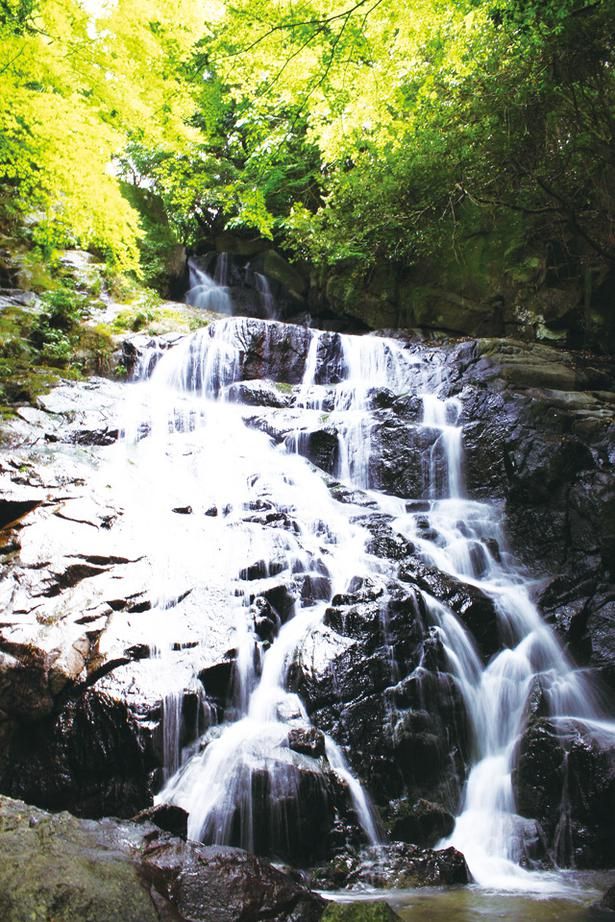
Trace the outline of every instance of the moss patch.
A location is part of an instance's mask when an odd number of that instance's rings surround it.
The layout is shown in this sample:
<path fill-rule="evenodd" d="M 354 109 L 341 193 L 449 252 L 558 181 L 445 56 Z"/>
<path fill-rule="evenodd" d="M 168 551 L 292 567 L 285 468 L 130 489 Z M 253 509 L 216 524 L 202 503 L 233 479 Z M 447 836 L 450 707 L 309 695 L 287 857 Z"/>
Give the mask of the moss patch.
<path fill-rule="evenodd" d="M 374 902 L 334 903 L 330 903 L 322 917 L 321 922 L 399 922 L 400 918 L 385 901 L 376 901 Z"/>

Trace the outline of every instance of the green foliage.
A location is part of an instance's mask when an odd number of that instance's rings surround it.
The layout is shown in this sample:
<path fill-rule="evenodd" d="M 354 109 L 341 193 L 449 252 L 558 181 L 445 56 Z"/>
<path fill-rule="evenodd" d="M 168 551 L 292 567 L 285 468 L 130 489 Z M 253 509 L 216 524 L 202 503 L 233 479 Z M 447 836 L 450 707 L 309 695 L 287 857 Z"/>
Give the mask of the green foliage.
<path fill-rule="evenodd" d="M 37 5 L 36 0 L 0 0 L 0 32 L 3 31 L 9 34 L 20 35 L 32 27 L 32 20 Z"/>
<path fill-rule="evenodd" d="M 40 353 L 34 346 L 29 337 L 35 318 L 29 311 L 9 307 L 0 312 L 0 415 L 7 415 L 12 405 L 23 403 L 32 403 L 38 394 L 46 390 L 55 379 L 55 374 L 45 367 Z"/>
<path fill-rule="evenodd" d="M 87 301 L 86 297 L 69 288 L 60 288 L 45 293 L 42 297 L 43 308 L 33 323 L 30 333 L 30 341 L 39 353 L 40 360 L 49 366 L 63 368 L 68 365 L 71 360 L 78 338 L 79 327 L 84 315 Z"/>
<path fill-rule="evenodd" d="M 199 12 L 189 0 L 143 0 L 108 4 L 95 29 L 79 0 L 2 0 L 0 11 L 0 223 L 20 231 L 30 241 L 50 254 L 57 247 L 79 246 L 99 252 L 116 271 L 139 271 L 138 244 L 144 233 L 137 210 L 124 198 L 114 163 L 132 136 L 139 136 L 146 145 L 172 157 L 198 138 L 188 123 L 194 109 L 192 85 L 183 76 L 184 61 L 199 33 Z"/>
<path fill-rule="evenodd" d="M 380 900 L 371 902 L 340 903 L 332 902 L 328 904 L 322 918 L 322 922 L 394 922 L 399 918 L 386 902 Z"/>
<path fill-rule="evenodd" d="M 299 257 L 326 266 L 352 263 L 364 274 L 383 261 L 396 265 L 432 264 L 452 252 L 463 262 L 472 235 L 509 222 L 512 214 L 523 218 L 527 247 L 546 238 L 554 250 L 568 254 L 565 272 L 582 274 L 584 266 L 613 260 L 612 226 L 615 194 L 612 159 L 615 74 L 612 35 L 615 0 L 427 0 L 348 4 L 309 0 L 271 4 L 258 0 L 245 0 L 230 7 L 208 41 L 206 66 L 227 93 L 217 95 L 222 121 L 229 128 L 227 148 L 238 138 L 231 186 L 238 190 L 248 179 L 274 218 L 268 229 Z M 231 227 L 242 223 L 241 211 L 221 195 L 219 184 L 211 192 Z M 482 212 L 482 227 L 477 227 L 474 210 Z M 273 176 L 278 185 L 273 196 L 268 184 Z M 210 99 L 207 126 L 213 125 Z"/>
<path fill-rule="evenodd" d="M 350 4 L 337 0 L 239 0 L 229 5 L 213 0 L 119 0 L 98 14 L 94 28 L 79 0 L 0 0 L 0 224 L 15 227 L 49 257 L 58 246 L 87 246 L 104 256 L 116 277 L 141 273 L 147 285 L 162 287 L 176 243 L 190 244 L 228 229 L 262 236 L 325 269 L 342 266 L 357 281 L 383 263 L 389 267 L 436 266 L 451 255 L 470 269 L 475 235 L 508 226 L 512 214 L 523 226 L 508 278 L 526 277 L 522 264 L 545 239 L 554 256 L 548 269 L 564 278 L 612 264 L 615 179 L 613 163 L 615 68 L 612 33 L 615 0 L 365 0 Z M 50 324 L 46 335 L 49 361 L 63 362 L 68 332 Z"/>

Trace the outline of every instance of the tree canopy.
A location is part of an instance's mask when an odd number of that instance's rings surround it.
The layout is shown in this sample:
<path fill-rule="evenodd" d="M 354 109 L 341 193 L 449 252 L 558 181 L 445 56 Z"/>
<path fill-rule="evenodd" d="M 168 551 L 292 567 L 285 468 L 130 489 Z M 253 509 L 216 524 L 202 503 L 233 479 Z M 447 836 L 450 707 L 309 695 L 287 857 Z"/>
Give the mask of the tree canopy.
<path fill-rule="evenodd" d="M 95 16 L 76 0 L 0 0 L 0 208 L 4 221 L 21 220 L 35 243 L 47 247 L 71 241 L 98 249 L 119 266 L 137 268 L 139 241 L 149 232 L 128 187 L 159 197 L 174 238 L 187 243 L 228 228 L 271 237 L 297 257 L 325 266 L 351 262 L 364 271 L 381 261 L 405 266 L 432 259 L 493 222 L 522 227 L 524 237 L 548 240 L 556 262 L 613 263 L 614 0 L 388 0 L 118 0 L 99 7 Z"/>

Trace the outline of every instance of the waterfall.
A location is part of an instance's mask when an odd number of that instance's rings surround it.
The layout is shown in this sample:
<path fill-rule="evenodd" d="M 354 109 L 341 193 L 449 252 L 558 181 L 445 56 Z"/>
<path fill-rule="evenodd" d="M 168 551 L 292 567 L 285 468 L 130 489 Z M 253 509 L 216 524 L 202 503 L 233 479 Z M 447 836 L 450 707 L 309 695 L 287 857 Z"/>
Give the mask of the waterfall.
<path fill-rule="evenodd" d="M 507 548 L 497 507 L 464 496 L 461 401 L 438 397 L 439 373 L 423 352 L 386 339 L 304 331 L 302 367 L 286 409 L 263 408 L 255 426 L 254 408 L 232 396 L 255 338 L 246 318 L 228 318 L 196 333 L 143 367 L 152 371 L 138 395 L 147 411 L 129 450 L 138 478 L 130 502 L 141 511 L 142 540 L 149 542 L 156 617 L 149 620 L 152 646 L 168 648 L 170 617 L 183 593 L 220 609 L 220 620 L 232 625 L 233 671 L 223 705 L 198 742 L 185 752 L 180 751 L 181 714 L 173 701 L 169 704 L 166 783 L 157 799 L 179 805 L 189 812 L 189 836 L 208 842 L 233 844 L 270 853 L 289 848 L 289 830 L 306 829 L 330 809 L 332 777 L 342 785 L 368 844 L 381 837 L 368 793 L 350 769 L 342 747 L 313 727 L 304 701 L 289 689 L 289 671 L 298 654 L 321 630 L 330 601 L 357 580 L 386 575 L 388 566 L 367 552 L 368 535 L 354 504 L 337 501 L 322 474 L 301 454 L 314 433 L 325 431 L 334 447 L 331 474 L 351 489 L 361 491 L 371 508 L 392 517 L 395 532 L 409 541 L 423 562 L 481 591 L 493 602 L 504 647 L 484 665 L 467 630 L 451 609 L 424 591 L 425 616 L 440 641 L 472 727 L 472 760 L 455 829 L 447 843 L 461 849 L 478 884 L 528 889 L 543 885 L 539 877 L 521 869 L 512 781 L 515 749 L 524 725 L 528 694 L 539 676 L 551 714 L 564 727 L 578 720 L 591 732 L 614 735 L 615 724 L 602 717 L 587 679 L 573 667 L 531 602 L 528 589 Z M 377 400 L 408 399 L 422 400 L 422 417 L 414 425 L 430 442 L 423 458 L 420 495 L 400 498 L 378 488 L 372 466 Z M 279 324 L 257 321 L 259 346 L 264 356 L 279 354 Z M 310 739 L 319 758 L 308 757 L 295 740 Z M 205 629 L 199 640 L 201 652 L 214 642 Z M 276 442 L 270 431 L 285 426 L 286 437 Z M 391 663 L 391 687 L 403 678 Z"/>
<path fill-rule="evenodd" d="M 476 881 L 484 886 L 526 889 L 549 887 L 549 882 L 524 870 L 518 864 L 522 857 L 514 827 L 522 819 L 516 816 L 512 782 L 515 748 L 524 725 L 527 702 L 534 678 L 542 677 L 551 716 L 558 719 L 579 721 L 589 727 L 600 711 L 593 689 L 585 676 L 574 668 L 532 603 L 522 576 L 505 552 L 506 544 L 496 507 L 463 498 L 461 431 L 457 423 L 461 407 L 457 399 L 441 400 L 433 393 L 423 395 L 423 425 L 441 431 L 436 444 L 444 453 L 444 478 L 438 476 L 434 456 L 430 457 L 428 495 L 441 497 L 431 502 L 429 512 L 402 514 L 394 524 L 401 534 L 411 539 L 425 560 L 442 571 L 479 588 L 493 600 L 498 616 L 501 636 L 507 638 L 507 645 L 483 667 L 474 647 L 452 613 L 433 598 L 427 602 L 438 627 L 453 672 L 457 677 L 472 727 L 476 750 L 454 831 L 442 845 L 453 845 L 463 852 Z M 607 723 L 609 733 L 615 735 L 615 722 Z M 429 539 L 422 537 L 427 516 Z"/>
<path fill-rule="evenodd" d="M 189 282 L 189 289 L 186 294 L 186 303 L 198 308 L 228 315 L 233 313 L 232 301 L 227 287 L 228 269 L 227 262 L 228 254 L 221 254 L 216 267 L 215 277 L 212 279 L 197 263 L 193 258 L 188 260 Z"/>
<path fill-rule="evenodd" d="M 276 319 L 277 313 L 275 302 L 268 279 L 264 274 L 255 271 L 254 276 L 257 291 L 263 316 L 268 319 Z"/>

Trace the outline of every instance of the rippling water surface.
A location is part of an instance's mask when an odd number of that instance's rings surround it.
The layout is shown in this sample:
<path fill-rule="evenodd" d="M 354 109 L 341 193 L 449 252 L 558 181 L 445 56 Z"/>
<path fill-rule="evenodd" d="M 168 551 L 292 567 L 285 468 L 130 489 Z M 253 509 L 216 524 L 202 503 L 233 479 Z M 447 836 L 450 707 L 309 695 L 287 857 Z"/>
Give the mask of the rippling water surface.
<path fill-rule="evenodd" d="M 323 893 L 324 897 L 343 902 L 359 901 L 386 900 L 404 922 L 473 922 L 477 920 L 506 920 L 510 922 L 607 922 L 615 917 L 615 913 L 590 908 L 615 881 L 615 872 L 564 872 L 542 876 L 552 882 L 554 892 L 533 894 L 491 890 L 475 886 L 452 888 L 423 888 L 414 890 Z"/>

